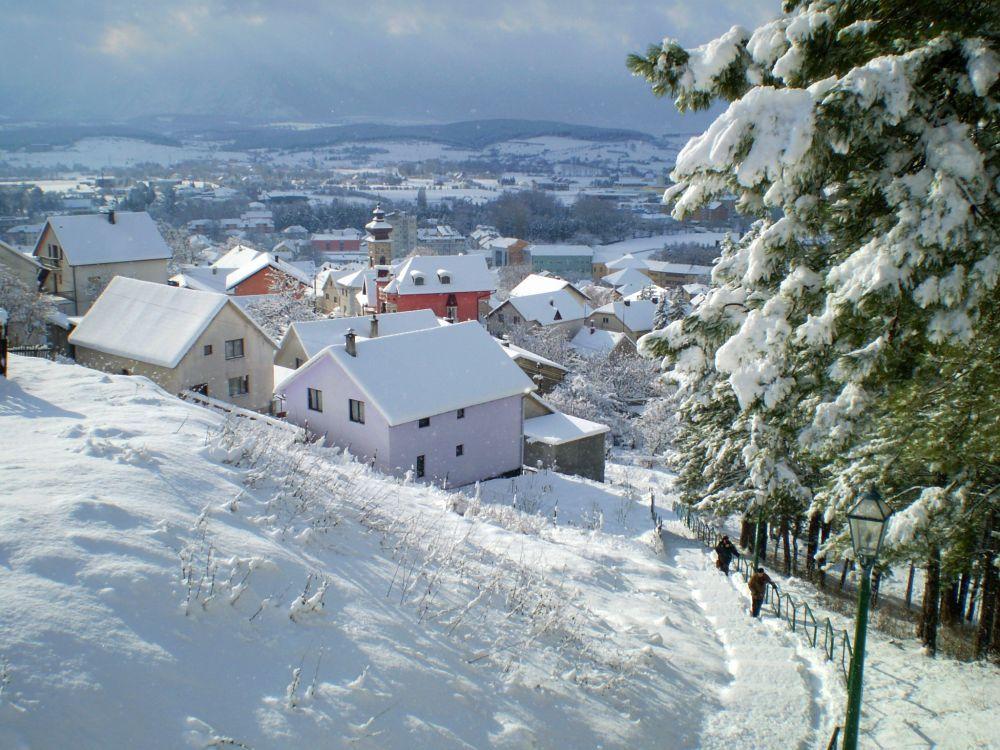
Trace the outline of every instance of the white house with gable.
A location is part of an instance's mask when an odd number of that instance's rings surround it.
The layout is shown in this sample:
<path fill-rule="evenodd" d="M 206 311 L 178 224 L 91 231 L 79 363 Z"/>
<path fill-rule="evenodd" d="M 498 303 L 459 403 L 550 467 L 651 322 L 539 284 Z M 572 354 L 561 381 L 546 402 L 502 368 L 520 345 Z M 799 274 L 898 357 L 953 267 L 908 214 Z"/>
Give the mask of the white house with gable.
<path fill-rule="evenodd" d="M 170 393 L 190 390 L 252 410 L 265 411 L 269 409 L 273 390 L 273 362 L 275 343 L 227 295 L 186 289 L 116 276 L 107 287 L 70 335 L 69 342 L 75 347 L 77 363 L 102 371 L 148 377 Z"/>
<path fill-rule="evenodd" d="M 385 472 L 401 476 L 410 471 L 415 479 L 456 486 L 519 472 L 522 466 L 523 398 L 535 389 L 531 381 L 476 321 L 363 340 L 349 331 L 341 344 L 325 348 L 282 382 L 277 396 L 289 421 L 324 436 L 326 443 L 340 446 Z"/>
<path fill-rule="evenodd" d="M 76 315 L 84 315 L 111 279 L 120 276 L 161 284 L 167 284 L 167 263 L 173 254 L 147 212 L 110 212 L 97 214 L 53 216 L 48 219 L 36 243 L 33 254 L 45 269 L 42 290 L 71 300 Z"/>

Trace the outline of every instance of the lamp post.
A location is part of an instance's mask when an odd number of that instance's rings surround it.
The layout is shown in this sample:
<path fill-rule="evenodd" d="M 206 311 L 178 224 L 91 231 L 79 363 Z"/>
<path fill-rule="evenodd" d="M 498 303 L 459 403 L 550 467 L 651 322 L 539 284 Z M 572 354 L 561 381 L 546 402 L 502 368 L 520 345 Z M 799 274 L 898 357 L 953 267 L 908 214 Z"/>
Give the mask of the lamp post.
<path fill-rule="evenodd" d="M 844 750 L 857 750 L 861 702 L 863 686 L 863 672 L 871 583 L 871 572 L 880 551 L 887 522 L 892 511 L 873 486 L 848 512 L 847 517 L 855 559 L 862 565 L 862 572 L 859 593 L 854 646 L 848 680 L 848 696 L 843 745 Z"/>

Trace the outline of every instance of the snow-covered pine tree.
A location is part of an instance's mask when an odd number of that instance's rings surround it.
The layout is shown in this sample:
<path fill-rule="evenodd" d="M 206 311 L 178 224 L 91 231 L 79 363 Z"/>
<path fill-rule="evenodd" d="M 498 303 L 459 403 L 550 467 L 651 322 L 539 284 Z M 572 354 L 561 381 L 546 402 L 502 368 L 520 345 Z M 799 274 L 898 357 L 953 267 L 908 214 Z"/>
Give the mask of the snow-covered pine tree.
<path fill-rule="evenodd" d="M 793 501 L 836 522 L 864 485 L 875 479 L 900 511 L 890 534 L 897 556 L 917 547 L 931 570 L 982 531 L 975 520 L 996 512 L 997 463 L 995 406 L 975 402 L 977 363 L 997 364 L 996 286 L 1000 277 L 998 76 L 1000 72 L 1000 5 L 989 0 L 852 2 L 788 0 L 780 17 L 751 32 L 737 27 L 704 46 L 686 51 L 671 39 L 628 61 L 631 69 L 651 82 L 656 95 L 672 94 L 680 110 L 703 109 L 720 98 L 731 102 L 727 110 L 680 152 L 666 196 L 679 219 L 719 194 L 735 194 L 742 211 L 762 217 L 749 236 L 723 256 L 713 278 L 713 290 L 674 333 L 648 343 L 646 349 L 682 363 L 705 358 L 703 382 L 693 387 L 707 404 L 713 378 L 723 378 L 738 402 L 739 417 L 726 432 L 736 442 L 758 503 L 773 509 Z M 711 342 L 690 338 L 704 317 L 717 315 L 720 294 L 732 297 L 731 331 L 717 330 Z M 709 444 L 693 424 L 681 442 L 684 457 L 701 460 Z M 962 452 L 941 461 L 941 449 L 958 430 Z M 846 553 L 843 536 L 830 542 L 828 553 Z M 973 414 L 989 439 L 974 439 Z"/>

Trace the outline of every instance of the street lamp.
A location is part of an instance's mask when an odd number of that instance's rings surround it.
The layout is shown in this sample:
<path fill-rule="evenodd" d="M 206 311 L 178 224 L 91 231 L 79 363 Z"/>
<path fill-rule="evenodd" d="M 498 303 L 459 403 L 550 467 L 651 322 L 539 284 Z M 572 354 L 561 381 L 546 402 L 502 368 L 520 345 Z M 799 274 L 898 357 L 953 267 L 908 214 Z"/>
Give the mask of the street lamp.
<path fill-rule="evenodd" d="M 854 646 L 848 680 L 848 697 L 843 749 L 848 750 L 857 750 L 861 706 L 863 669 L 871 584 L 871 572 L 880 551 L 888 519 L 892 511 L 873 486 L 848 512 L 847 516 L 855 558 L 862 565 L 859 593 Z"/>

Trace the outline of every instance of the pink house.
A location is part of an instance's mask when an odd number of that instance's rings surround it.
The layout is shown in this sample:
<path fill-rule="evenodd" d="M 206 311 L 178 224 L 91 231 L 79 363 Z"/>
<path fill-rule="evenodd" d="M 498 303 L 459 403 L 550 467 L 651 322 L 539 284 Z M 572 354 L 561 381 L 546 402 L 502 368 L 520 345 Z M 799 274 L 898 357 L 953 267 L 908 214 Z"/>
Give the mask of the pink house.
<path fill-rule="evenodd" d="M 477 321 L 451 325 L 364 340 L 353 332 L 346 333 L 344 343 L 324 348 L 278 385 L 275 391 L 289 420 L 323 436 L 327 444 L 340 446 L 385 472 L 400 476 L 411 470 L 416 479 L 454 486 L 519 472 L 522 466 L 523 398 L 536 387 Z"/>

